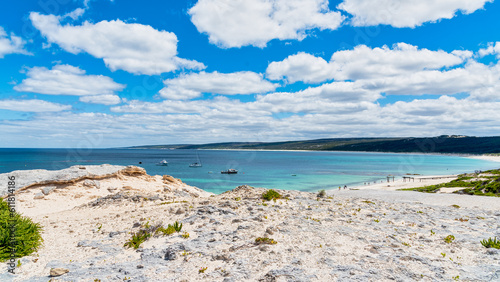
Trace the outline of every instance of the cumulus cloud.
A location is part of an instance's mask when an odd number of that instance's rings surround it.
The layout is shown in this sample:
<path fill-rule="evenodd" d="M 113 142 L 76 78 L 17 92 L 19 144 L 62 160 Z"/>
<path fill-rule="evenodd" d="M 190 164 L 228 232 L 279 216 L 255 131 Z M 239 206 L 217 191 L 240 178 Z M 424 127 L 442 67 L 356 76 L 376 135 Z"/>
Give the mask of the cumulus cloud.
<path fill-rule="evenodd" d="M 300 52 L 295 55 L 291 55 L 282 61 L 270 63 L 266 71 L 266 76 L 272 80 L 277 80 L 286 79 L 288 82 L 293 83 L 299 81 L 303 81 L 309 83 L 315 83 L 325 81 L 333 78 L 334 70 L 333 66 L 328 63 L 327 61 L 320 57 L 316 57 L 310 54 Z"/>
<path fill-rule="evenodd" d="M 402 95 L 421 95 L 425 94 L 446 95 L 461 93 L 466 93 L 485 86 L 488 82 L 487 76 L 490 71 L 488 68 L 476 68 L 472 66 L 468 66 L 465 68 L 459 68 L 446 71 L 439 71 L 433 70 L 425 71 L 421 71 L 406 75 L 372 79 L 361 83 L 365 84 L 365 88 L 382 92 L 387 94 Z M 474 72 L 474 69 L 481 70 L 479 73 Z"/>
<path fill-rule="evenodd" d="M 268 41 L 275 39 L 284 40 L 290 39 L 301 40 L 307 37 L 307 32 L 315 29 L 326 30 L 336 30 L 341 24 L 344 18 L 340 13 L 328 10 L 328 0 L 199 0 L 189 11 L 193 24 L 197 27 L 198 31 L 209 35 L 209 41 L 222 47 L 239 47 L 249 45 L 260 47 L 265 47 Z"/>
<path fill-rule="evenodd" d="M 72 108 L 70 105 L 64 105 L 36 99 L 32 99 L 30 100 L 0 100 L 0 109 L 7 110 L 25 112 L 57 112 L 69 110 Z"/>
<path fill-rule="evenodd" d="M 489 55 L 496 55 L 496 57 L 500 59 L 500 42 L 496 42 L 494 43 L 489 43 L 487 48 L 478 50 L 480 51 L 477 53 L 482 57 Z"/>
<path fill-rule="evenodd" d="M 78 99 L 82 102 L 87 103 L 98 104 L 109 105 L 113 105 L 121 103 L 121 98 L 117 95 L 108 94 L 106 95 L 84 96 L 83 96 Z"/>
<path fill-rule="evenodd" d="M 24 48 L 24 46 L 26 42 L 20 37 L 14 35 L 13 32 L 9 37 L 3 27 L 0 27 L 0 58 L 4 58 L 5 55 L 17 53 L 20 54 L 30 54 Z"/>
<path fill-rule="evenodd" d="M 335 52 L 331 57 L 330 62 L 326 62 L 323 58 L 319 58 L 309 54 L 303 53 L 299 53 L 288 57 L 282 61 L 270 63 L 266 71 L 266 75 L 271 79 L 279 79 L 284 78 L 291 82 L 301 81 L 308 82 L 321 82 L 329 79 L 342 80 L 354 80 L 403 75 L 423 70 L 437 70 L 448 67 L 459 65 L 472 56 L 472 52 L 464 51 L 454 51 L 450 53 L 441 50 L 437 51 L 433 51 L 426 49 L 420 49 L 416 46 L 404 43 L 397 43 L 391 48 L 384 46 L 380 48 L 371 48 L 365 45 L 360 45 L 351 50 L 344 50 Z"/>
<path fill-rule="evenodd" d="M 263 93 L 275 90 L 278 85 L 263 79 L 262 75 L 253 72 L 243 71 L 244 72 L 224 73 L 215 72 L 209 73 L 204 72 L 187 74 L 182 75 L 176 78 L 170 79 L 164 81 L 165 87 L 160 92 L 161 97 L 175 100 L 190 99 L 198 97 L 203 93 L 210 93 L 226 95 L 247 94 L 254 94 Z"/>
<path fill-rule="evenodd" d="M 108 68 L 113 71 L 124 70 L 131 73 L 151 75 L 174 71 L 182 68 L 191 69 L 204 69 L 205 67 L 202 63 L 177 57 L 177 38 L 175 34 L 170 32 L 157 30 L 147 25 L 125 23 L 121 20 L 107 21 L 102 21 L 94 24 L 86 21 L 81 26 L 68 25 L 61 25 L 61 17 L 53 15 L 43 15 L 33 11 L 29 16 L 33 24 L 50 43 L 55 43 L 68 52 L 75 54 L 85 52 L 97 58 L 102 58 Z M 80 14 L 77 13 L 68 17 L 75 17 Z"/>
<path fill-rule="evenodd" d="M 438 1 L 432 0 L 407 0 L 403 1 L 399 0 L 345 0 L 336 7 L 345 11 L 352 15 L 351 24 L 355 26 L 369 26 L 382 24 L 397 27 L 415 27 L 427 22 L 434 22 L 443 19 L 449 19 L 454 18 L 458 11 L 464 14 L 470 14 L 479 9 L 482 9 L 487 2 L 493 2 L 493 0 L 442 0 Z"/>
<path fill-rule="evenodd" d="M 69 65 L 56 65 L 50 70 L 44 67 L 35 67 L 28 69 L 27 78 L 13 88 L 20 92 L 30 92 L 51 95 L 71 95 L 75 96 L 114 95 L 116 91 L 120 91 L 126 86 L 115 82 L 109 77 L 98 75 L 87 75 L 85 71 L 77 67 Z"/>
<path fill-rule="evenodd" d="M 438 70 L 442 68 L 454 66 L 461 64 L 466 58 L 463 57 L 470 53 L 456 52 L 448 53 L 442 50 L 432 51 L 424 48 L 420 49 L 416 46 L 404 43 L 396 43 L 392 49 L 386 46 L 379 48 L 371 48 L 364 45 L 360 45 L 351 50 L 338 51 L 333 54 L 330 61 L 336 71 L 335 79 L 345 80 L 350 79 L 363 79 L 379 77 L 394 76 L 410 73 L 421 70 Z"/>

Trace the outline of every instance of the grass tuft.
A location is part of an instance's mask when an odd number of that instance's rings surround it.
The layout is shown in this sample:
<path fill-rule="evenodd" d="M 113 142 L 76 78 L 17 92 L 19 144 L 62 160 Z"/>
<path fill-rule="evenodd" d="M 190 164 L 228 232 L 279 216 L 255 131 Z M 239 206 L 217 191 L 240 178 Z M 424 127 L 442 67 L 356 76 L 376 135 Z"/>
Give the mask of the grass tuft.
<path fill-rule="evenodd" d="M 150 238 L 152 235 L 151 233 L 146 230 L 142 229 L 137 232 L 133 234 L 131 239 L 124 244 L 124 247 L 132 248 L 137 249 L 141 246 L 140 245 Z"/>
<path fill-rule="evenodd" d="M 500 241 L 495 237 L 494 239 L 490 238 L 488 240 L 484 239 L 485 240 L 480 241 L 483 246 L 487 248 L 493 248 L 500 249 Z"/>

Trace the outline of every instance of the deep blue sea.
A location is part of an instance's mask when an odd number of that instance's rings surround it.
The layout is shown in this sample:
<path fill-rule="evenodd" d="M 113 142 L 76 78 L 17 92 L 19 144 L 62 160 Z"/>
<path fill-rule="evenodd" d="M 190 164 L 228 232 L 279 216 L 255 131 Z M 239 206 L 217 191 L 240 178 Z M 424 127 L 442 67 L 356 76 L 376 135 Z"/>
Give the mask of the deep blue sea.
<path fill-rule="evenodd" d="M 407 174 L 439 175 L 460 173 L 499 168 L 500 163 L 454 156 L 436 155 L 348 152 L 286 151 L 185 150 L 132 149 L 0 149 L 0 173 L 4 173 L 19 170 L 43 169 L 56 170 L 76 165 L 104 164 L 123 165 L 136 165 L 145 168 L 150 175 L 171 175 L 182 180 L 186 183 L 214 193 L 221 193 L 244 184 L 259 187 L 307 191 L 317 191 L 321 189 L 329 189 L 346 185 L 350 187 L 384 179 L 389 175 L 401 176 Z M 230 168 L 237 169 L 240 173 L 233 175 L 219 173 Z M 168 166 L 156 166 L 163 158 L 169 162 Z M 188 167 L 193 162 L 202 162 L 202 167 Z"/>

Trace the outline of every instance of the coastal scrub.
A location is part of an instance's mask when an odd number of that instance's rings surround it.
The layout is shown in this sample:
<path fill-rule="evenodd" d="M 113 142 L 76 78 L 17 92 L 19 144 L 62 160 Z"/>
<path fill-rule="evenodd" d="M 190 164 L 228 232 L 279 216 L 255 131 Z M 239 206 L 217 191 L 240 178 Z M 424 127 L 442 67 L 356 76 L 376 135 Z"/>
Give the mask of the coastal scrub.
<path fill-rule="evenodd" d="M 22 216 L 16 212 L 11 213 L 8 203 L 1 199 L 0 200 L 0 261 L 4 261 L 11 258 L 11 254 L 14 254 L 14 258 L 20 258 L 31 254 L 37 251 L 42 244 L 43 240 L 41 236 L 42 226 L 38 223 L 34 223 L 30 218 Z M 11 229 L 13 226 L 15 230 L 13 235 Z M 13 247 L 16 252 L 11 252 Z"/>
<path fill-rule="evenodd" d="M 282 198 L 282 195 L 275 191 L 276 190 L 271 189 L 266 192 L 262 194 L 262 198 L 268 201 Z"/>
<path fill-rule="evenodd" d="M 464 188 L 452 193 L 486 196 L 493 196 L 500 197 L 500 169 L 490 170 L 478 173 L 472 173 L 459 175 L 458 178 L 450 182 L 441 184 L 415 188 L 401 189 L 407 191 L 414 191 L 430 193 L 436 193 L 442 188 Z"/>

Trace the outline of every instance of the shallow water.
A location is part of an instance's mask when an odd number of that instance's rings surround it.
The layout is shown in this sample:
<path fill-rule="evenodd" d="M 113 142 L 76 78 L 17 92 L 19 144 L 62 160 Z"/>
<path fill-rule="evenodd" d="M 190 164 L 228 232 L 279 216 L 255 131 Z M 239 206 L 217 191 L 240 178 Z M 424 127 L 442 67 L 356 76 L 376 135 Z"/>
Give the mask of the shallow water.
<path fill-rule="evenodd" d="M 454 156 L 436 155 L 346 152 L 286 151 L 167 150 L 146 149 L 0 149 L 0 173 L 23 169 L 48 169 L 53 170 L 66 168 L 75 165 L 103 164 L 124 165 L 137 165 L 145 168 L 150 175 L 168 174 L 181 179 L 186 183 L 214 193 L 221 193 L 244 184 L 259 187 L 308 191 L 316 191 L 320 189 L 329 189 L 344 185 L 351 186 L 386 179 L 387 175 L 401 176 L 407 174 L 442 175 L 491 169 L 500 167 L 500 163 Z M 233 175 L 222 174 L 219 172 L 230 168 L 236 168 L 240 173 Z M 169 162 L 168 166 L 159 166 L 155 164 L 164 159 Z M 201 162 L 203 167 L 189 167 L 189 163 Z"/>

